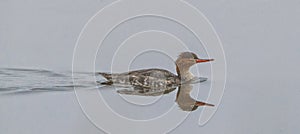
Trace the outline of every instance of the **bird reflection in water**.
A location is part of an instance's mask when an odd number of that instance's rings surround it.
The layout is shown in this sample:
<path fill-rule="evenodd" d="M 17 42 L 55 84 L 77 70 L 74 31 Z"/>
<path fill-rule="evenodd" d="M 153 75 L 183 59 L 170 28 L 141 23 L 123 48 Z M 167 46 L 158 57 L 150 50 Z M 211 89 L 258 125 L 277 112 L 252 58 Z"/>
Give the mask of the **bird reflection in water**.
<path fill-rule="evenodd" d="M 215 105 L 199 101 L 196 100 L 191 97 L 191 94 L 190 94 L 193 89 L 193 84 L 202 82 L 206 81 L 206 78 L 201 78 L 203 77 L 198 78 L 196 77 L 191 81 L 187 82 L 176 87 L 170 87 L 157 89 L 155 88 L 149 88 L 133 87 L 129 87 L 117 90 L 117 93 L 122 94 L 128 95 L 143 96 L 159 96 L 170 93 L 177 90 L 178 88 L 175 101 L 178 105 L 181 110 L 186 111 L 192 111 L 196 110 L 199 106 L 209 106 L 213 107 Z"/>
<path fill-rule="evenodd" d="M 184 111 L 192 111 L 196 110 L 199 106 L 212 106 L 212 107 L 215 105 L 199 101 L 196 100 L 191 97 L 190 92 L 192 91 L 193 87 L 193 85 L 191 84 L 183 84 L 178 87 L 178 89 L 176 97 L 176 101 L 179 107 Z"/>

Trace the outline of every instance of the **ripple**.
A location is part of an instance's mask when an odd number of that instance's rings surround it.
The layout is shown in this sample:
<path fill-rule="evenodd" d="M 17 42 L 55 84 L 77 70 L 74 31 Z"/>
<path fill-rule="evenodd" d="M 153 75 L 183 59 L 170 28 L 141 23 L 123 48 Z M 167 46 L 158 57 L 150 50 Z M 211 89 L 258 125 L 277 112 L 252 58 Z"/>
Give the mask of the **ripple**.
<path fill-rule="evenodd" d="M 81 81 L 83 85 L 79 85 L 73 84 L 72 73 L 70 72 L 56 72 L 44 69 L 34 69 L 14 68 L 0 68 L 0 93 L 13 92 L 24 92 L 49 91 L 69 91 L 74 90 L 75 86 L 77 88 L 81 88 L 94 87 L 96 86 L 94 80 L 93 82 L 94 76 L 90 74 L 92 73 L 85 73 L 81 72 L 81 73 L 75 75 L 77 80 Z"/>

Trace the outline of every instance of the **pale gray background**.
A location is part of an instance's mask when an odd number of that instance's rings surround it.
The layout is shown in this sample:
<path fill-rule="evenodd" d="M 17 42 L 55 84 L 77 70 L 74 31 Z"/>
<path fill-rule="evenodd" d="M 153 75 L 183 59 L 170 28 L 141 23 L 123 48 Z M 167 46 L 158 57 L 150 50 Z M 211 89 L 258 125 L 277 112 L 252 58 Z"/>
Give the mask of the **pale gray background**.
<path fill-rule="evenodd" d="M 202 128 L 197 125 L 199 113 L 192 114 L 184 123 L 172 132 L 177 133 L 182 133 L 187 131 L 191 133 L 225 133 L 229 134 L 236 133 L 299 133 L 300 115 L 299 101 L 300 93 L 299 75 L 300 71 L 299 67 L 300 47 L 298 39 L 300 34 L 300 7 L 300 1 L 296 0 L 226 0 L 209 1 L 189 0 L 187 1 L 195 6 L 206 15 L 215 28 L 223 43 L 227 61 L 228 71 L 227 84 L 222 102 L 216 114 L 208 124 Z M 74 1 L 68 0 L 0 0 L 0 67 L 10 67 L 43 68 L 54 70 L 70 70 L 72 63 L 72 53 L 78 36 L 85 23 L 99 10 L 113 1 L 97 0 Z M 82 114 L 73 94 L 65 93 L 53 93 L 44 97 L 39 96 L 42 101 L 29 101 L 28 96 L 1 96 L 0 121 L 0 133 L 10 134 L 21 133 L 35 134 L 40 133 L 101 133 Z M 53 98 L 62 102 L 53 103 Z"/>

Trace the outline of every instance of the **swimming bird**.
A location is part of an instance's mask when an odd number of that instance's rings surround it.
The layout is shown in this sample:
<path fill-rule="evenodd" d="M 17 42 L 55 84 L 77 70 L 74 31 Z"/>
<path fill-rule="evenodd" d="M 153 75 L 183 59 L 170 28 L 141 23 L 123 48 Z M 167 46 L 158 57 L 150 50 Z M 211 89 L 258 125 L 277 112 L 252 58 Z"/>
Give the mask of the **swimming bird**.
<path fill-rule="evenodd" d="M 213 61 L 213 59 L 202 59 L 198 58 L 196 54 L 191 52 L 182 52 L 180 54 L 175 62 L 177 75 L 167 70 L 163 69 L 151 68 L 153 69 L 144 69 L 138 70 L 122 73 L 110 73 L 98 72 L 98 74 L 102 75 L 108 81 L 100 82 L 100 84 L 105 85 L 128 86 L 133 86 L 134 88 L 141 89 L 149 88 L 150 89 L 173 89 L 173 88 L 178 86 L 183 83 L 193 80 L 195 78 L 191 72 L 190 71 L 190 67 L 198 63 Z M 200 82 L 206 81 L 206 79 L 201 78 Z"/>

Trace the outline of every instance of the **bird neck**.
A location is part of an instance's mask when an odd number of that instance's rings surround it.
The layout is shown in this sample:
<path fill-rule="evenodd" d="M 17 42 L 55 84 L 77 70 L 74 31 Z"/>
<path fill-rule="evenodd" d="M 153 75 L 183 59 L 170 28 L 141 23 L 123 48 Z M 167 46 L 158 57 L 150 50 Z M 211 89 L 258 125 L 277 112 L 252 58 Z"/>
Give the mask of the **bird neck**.
<path fill-rule="evenodd" d="M 176 71 L 178 75 L 179 78 L 181 78 L 181 80 L 186 81 L 193 79 L 194 76 L 192 74 L 189 70 L 189 67 L 181 67 L 177 65 L 176 66 Z"/>

